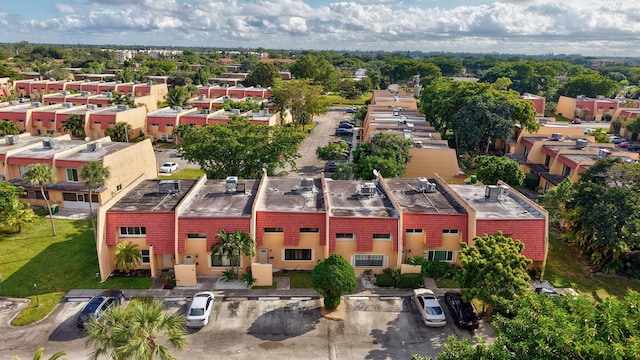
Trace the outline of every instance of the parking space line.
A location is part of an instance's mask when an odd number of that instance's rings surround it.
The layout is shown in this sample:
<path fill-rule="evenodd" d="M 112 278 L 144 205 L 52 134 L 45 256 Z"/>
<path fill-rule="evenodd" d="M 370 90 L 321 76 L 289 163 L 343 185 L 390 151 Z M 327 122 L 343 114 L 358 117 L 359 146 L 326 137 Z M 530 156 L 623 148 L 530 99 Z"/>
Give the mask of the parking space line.
<path fill-rule="evenodd" d="M 402 297 L 396 296 L 388 296 L 384 297 L 379 297 L 379 300 L 402 300 Z"/>
<path fill-rule="evenodd" d="M 269 301 L 280 300 L 280 297 L 258 297 L 257 299 L 261 301 Z"/>
<path fill-rule="evenodd" d="M 353 297 L 348 297 L 349 300 L 369 300 L 369 297 L 361 296 L 351 296 Z"/>
<path fill-rule="evenodd" d="M 310 297 L 292 297 L 289 299 L 299 301 L 303 301 L 312 300 L 312 298 Z"/>

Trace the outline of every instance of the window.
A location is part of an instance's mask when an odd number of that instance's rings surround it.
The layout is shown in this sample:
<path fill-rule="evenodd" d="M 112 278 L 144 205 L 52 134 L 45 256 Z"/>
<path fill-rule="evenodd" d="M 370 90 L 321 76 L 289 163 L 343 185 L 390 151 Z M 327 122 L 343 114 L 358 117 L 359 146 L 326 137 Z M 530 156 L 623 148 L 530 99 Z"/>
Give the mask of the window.
<path fill-rule="evenodd" d="M 569 176 L 571 169 L 571 168 L 565 165 L 563 165 L 562 176 L 565 176 L 563 177 Z"/>
<path fill-rule="evenodd" d="M 318 233 L 319 231 L 319 229 L 317 228 L 300 228 L 300 233 Z"/>
<path fill-rule="evenodd" d="M 96 125 L 100 126 L 101 124 L 101 122 L 99 121 L 94 121 L 94 125 Z"/>
<path fill-rule="evenodd" d="M 156 127 L 160 125 L 157 123 L 152 123 L 151 126 L 155 126 Z"/>
<path fill-rule="evenodd" d="M 283 228 L 264 228 L 264 232 L 267 233 L 281 233 L 283 232 Z"/>
<path fill-rule="evenodd" d="M 55 131 L 53 130 L 47 130 L 46 133 L 48 135 L 54 135 L 55 133 Z"/>
<path fill-rule="evenodd" d="M 458 234 L 459 232 L 459 230 L 457 229 L 443 229 L 442 232 L 444 234 Z"/>
<path fill-rule="evenodd" d="M 187 235 L 187 239 L 206 239 L 207 237 L 208 236 L 204 233 L 190 233 L 188 234 Z"/>
<path fill-rule="evenodd" d="M 122 184 L 118 184 L 116 187 L 116 191 L 119 192 L 122 190 Z"/>
<path fill-rule="evenodd" d="M 120 236 L 123 237 L 137 237 L 146 236 L 146 227 L 120 227 Z"/>
<path fill-rule="evenodd" d="M 161 140 L 166 141 L 172 141 L 173 139 L 173 135 L 163 134 L 161 136 Z"/>
<path fill-rule="evenodd" d="M 376 241 L 390 241 L 392 238 L 391 234 L 373 234 L 373 240 Z"/>
<path fill-rule="evenodd" d="M 454 251 L 434 250 L 430 250 L 428 251 L 427 252 L 427 260 L 432 261 L 437 261 L 452 262 L 454 259 Z"/>
<path fill-rule="evenodd" d="M 220 255 L 216 255 L 212 254 L 210 258 L 211 260 L 211 267 L 224 267 L 239 266 L 239 261 L 237 260 L 231 260 L 226 256 Z"/>
<path fill-rule="evenodd" d="M 166 127 L 171 128 L 175 126 L 172 124 L 166 124 Z"/>
<path fill-rule="evenodd" d="M 371 255 L 355 254 L 354 257 L 354 267 L 367 267 L 372 268 L 374 267 L 381 268 L 385 266 L 385 255 Z"/>
<path fill-rule="evenodd" d="M 141 258 L 141 263 L 144 264 L 150 264 L 150 250 L 146 249 L 148 250 L 140 250 Z"/>
<path fill-rule="evenodd" d="M 546 155 L 545 160 L 545 164 L 544 162 L 545 166 L 547 166 L 548 167 L 550 163 L 550 156 L 548 155 Z"/>
<path fill-rule="evenodd" d="M 284 249 L 284 260 L 287 261 L 309 261 L 313 260 L 313 254 L 312 249 Z"/>
<path fill-rule="evenodd" d="M 74 168 L 68 168 L 67 167 L 66 172 L 67 181 L 74 182 L 78 182 L 79 180 L 78 174 L 78 170 Z"/>
<path fill-rule="evenodd" d="M 406 233 L 408 234 L 412 233 L 416 234 L 423 233 L 423 229 L 406 229 Z"/>
<path fill-rule="evenodd" d="M 351 233 L 336 233 L 336 241 L 351 241 L 355 240 L 355 234 Z"/>

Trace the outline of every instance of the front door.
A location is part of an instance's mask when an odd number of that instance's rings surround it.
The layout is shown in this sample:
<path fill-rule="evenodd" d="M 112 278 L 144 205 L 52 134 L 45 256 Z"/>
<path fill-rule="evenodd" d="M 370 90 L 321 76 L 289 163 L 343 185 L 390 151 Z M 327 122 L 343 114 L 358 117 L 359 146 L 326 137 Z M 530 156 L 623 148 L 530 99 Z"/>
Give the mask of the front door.
<path fill-rule="evenodd" d="M 173 267 L 173 254 L 162 254 L 162 268 L 165 269 L 172 269 Z"/>
<path fill-rule="evenodd" d="M 258 260 L 260 264 L 268 264 L 269 262 L 269 251 L 268 249 L 260 248 L 258 252 Z"/>

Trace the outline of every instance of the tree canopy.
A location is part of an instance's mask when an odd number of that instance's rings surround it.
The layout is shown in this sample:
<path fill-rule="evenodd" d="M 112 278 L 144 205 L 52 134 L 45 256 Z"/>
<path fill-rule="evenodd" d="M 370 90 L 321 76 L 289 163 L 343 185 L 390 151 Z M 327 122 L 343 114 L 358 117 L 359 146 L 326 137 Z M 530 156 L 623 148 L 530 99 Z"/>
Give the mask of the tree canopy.
<path fill-rule="evenodd" d="M 311 272 L 311 280 L 313 288 L 324 297 L 324 305 L 326 309 L 331 310 L 337 308 L 341 301 L 340 299 L 343 293 L 350 293 L 355 290 L 357 282 L 353 267 L 339 254 L 333 253 L 327 258 L 319 261 Z"/>
<path fill-rule="evenodd" d="M 208 178 L 215 179 L 224 178 L 228 176 L 238 176 L 242 178 L 260 178 L 265 168 L 270 175 L 276 174 L 278 169 L 283 168 L 288 164 L 295 169 L 295 159 L 299 157 L 298 148 L 305 136 L 297 131 L 292 127 L 279 125 L 269 127 L 261 124 L 251 124 L 246 118 L 223 123 L 218 123 L 196 127 L 191 131 L 184 135 L 179 151 L 186 160 L 198 163 L 205 172 Z"/>
<path fill-rule="evenodd" d="M 498 180 L 502 180 L 513 187 L 521 186 L 525 177 L 524 172 L 517 161 L 504 156 L 480 156 L 473 159 L 477 168 L 477 178 L 483 183 L 492 185 L 497 184 Z"/>
<path fill-rule="evenodd" d="M 23 175 L 23 179 L 29 182 L 31 185 L 39 187 L 42 196 L 45 201 L 47 209 L 49 213 L 50 221 L 52 232 L 52 236 L 57 236 L 53 219 L 53 216 L 50 204 L 50 200 L 43 188 L 48 184 L 52 184 L 56 181 L 56 177 L 52 167 L 47 164 L 39 163 L 37 164 L 28 165 Z"/>
<path fill-rule="evenodd" d="M 393 178 L 402 176 L 406 170 L 406 165 L 409 161 L 411 157 L 410 151 L 413 146 L 413 142 L 411 140 L 395 134 L 377 133 L 371 138 L 369 142 L 360 143 L 358 147 L 353 151 L 354 174 L 359 178 L 366 180 L 374 178 L 373 169 L 378 170 L 383 177 Z"/>
<path fill-rule="evenodd" d="M 85 129 L 84 131 L 85 123 L 85 119 L 83 115 L 77 114 L 71 114 L 62 125 L 63 130 L 71 133 L 74 138 L 85 138 Z"/>
<path fill-rule="evenodd" d="M 585 72 L 570 77 L 562 87 L 559 92 L 562 95 L 570 97 L 575 97 L 579 95 L 583 95 L 594 98 L 600 95 L 607 97 L 613 96 L 618 87 L 618 84 L 612 80 L 595 72 Z"/>
<path fill-rule="evenodd" d="M 321 96 L 322 87 L 317 85 L 311 85 L 308 80 L 294 80 L 285 82 L 277 80 L 272 89 L 273 96 L 273 100 L 283 117 L 286 111 L 289 111 L 296 126 L 301 126 L 306 124 L 311 120 L 313 116 L 323 114 L 328 111 L 328 105 Z"/>
<path fill-rule="evenodd" d="M 244 82 L 244 86 L 256 86 L 258 85 L 264 88 L 271 87 L 279 76 L 279 69 L 272 63 L 259 63 L 254 70 L 250 72 Z"/>

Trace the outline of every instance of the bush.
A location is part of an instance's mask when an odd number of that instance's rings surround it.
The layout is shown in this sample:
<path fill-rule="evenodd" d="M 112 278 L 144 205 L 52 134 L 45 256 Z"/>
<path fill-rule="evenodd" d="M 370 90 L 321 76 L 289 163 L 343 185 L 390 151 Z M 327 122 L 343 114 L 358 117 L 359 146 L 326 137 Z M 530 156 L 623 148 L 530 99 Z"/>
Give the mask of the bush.
<path fill-rule="evenodd" d="M 536 175 L 532 173 L 527 173 L 525 176 L 524 182 L 524 186 L 528 189 L 532 190 L 536 190 L 539 184 L 539 177 Z"/>
<path fill-rule="evenodd" d="M 229 270 L 225 270 L 222 274 L 222 278 L 224 282 L 230 282 L 238 280 L 238 276 L 233 269 L 227 269 Z"/>
<path fill-rule="evenodd" d="M 376 277 L 376 285 L 380 287 L 394 287 L 395 285 L 395 281 L 392 276 L 388 273 L 384 273 L 379 275 Z"/>
<path fill-rule="evenodd" d="M 421 274 L 413 273 L 406 273 L 408 274 L 403 274 L 400 276 L 400 280 L 398 285 L 400 288 L 411 289 L 419 288 L 423 281 L 423 278 Z"/>

